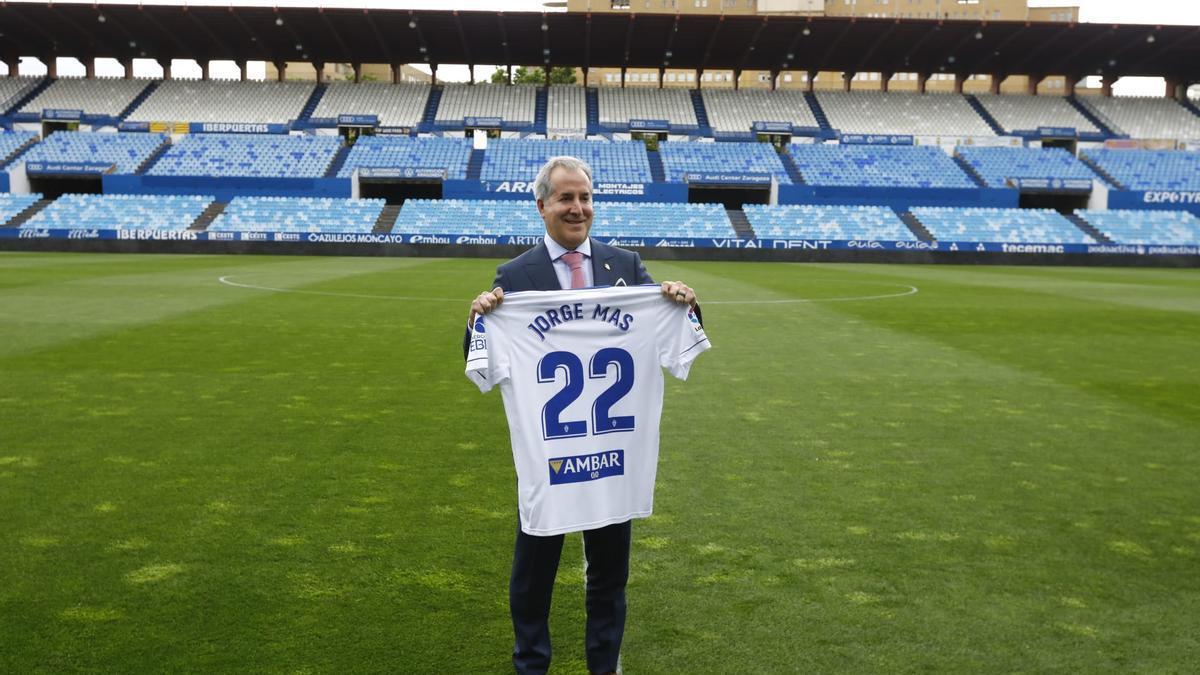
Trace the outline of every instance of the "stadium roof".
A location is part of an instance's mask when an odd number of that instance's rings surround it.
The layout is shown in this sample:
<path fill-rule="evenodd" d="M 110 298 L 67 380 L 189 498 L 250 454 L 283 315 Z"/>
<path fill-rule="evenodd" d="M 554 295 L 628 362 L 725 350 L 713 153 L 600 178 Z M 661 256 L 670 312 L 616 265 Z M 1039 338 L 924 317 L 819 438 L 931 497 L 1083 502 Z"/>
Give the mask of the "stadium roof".
<path fill-rule="evenodd" d="M 0 0 L 0 55 L 8 61 L 19 56 L 97 58 L 296 61 L 369 63 L 491 64 L 708 69 L 891 72 L 1164 76 L 1188 83 L 1200 81 L 1200 27 L 1032 22 L 788 16 L 736 16 L 602 13 L 472 12 L 460 11 L 79 4 L 10 4 Z"/>

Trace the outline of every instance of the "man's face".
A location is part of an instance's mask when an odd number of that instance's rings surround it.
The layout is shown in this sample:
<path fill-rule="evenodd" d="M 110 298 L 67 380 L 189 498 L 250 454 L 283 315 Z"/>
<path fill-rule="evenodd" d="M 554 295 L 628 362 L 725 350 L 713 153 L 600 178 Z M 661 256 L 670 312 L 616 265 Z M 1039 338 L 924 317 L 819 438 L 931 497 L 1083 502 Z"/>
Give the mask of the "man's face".
<path fill-rule="evenodd" d="M 546 226 L 546 230 L 550 237 L 567 249 L 574 250 L 587 239 L 593 219 L 592 193 L 590 181 L 582 171 L 569 169 L 559 166 L 550 173 L 551 193 L 547 199 L 537 201 L 537 206 Z"/>

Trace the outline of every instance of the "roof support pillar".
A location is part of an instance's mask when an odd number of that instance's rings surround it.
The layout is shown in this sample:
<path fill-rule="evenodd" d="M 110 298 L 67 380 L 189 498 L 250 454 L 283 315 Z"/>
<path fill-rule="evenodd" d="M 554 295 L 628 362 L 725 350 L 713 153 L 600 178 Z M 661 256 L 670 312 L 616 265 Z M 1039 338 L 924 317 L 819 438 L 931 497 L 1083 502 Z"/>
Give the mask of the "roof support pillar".
<path fill-rule="evenodd" d="M 402 82 L 402 64 L 395 63 L 390 65 L 391 75 L 391 82 L 394 84 L 398 84 Z"/>
<path fill-rule="evenodd" d="M 123 78 L 127 80 L 132 80 L 134 76 L 133 59 L 131 58 L 121 60 L 121 65 L 123 66 L 124 72 Z"/>
<path fill-rule="evenodd" d="M 94 79 L 96 75 L 95 59 L 90 59 L 84 60 L 85 72 L 85 77 L 88 79 Z"/>
<path fill-rule="evenodd" d="M 322 61 L 315 61 L 311 64 L 314 69 L 315 81 L 319 84 L 325 82 L 326 77 L 325 70 L 326 63 Z"/>
<path fill-rule="evenodd" d="M 993 73 L 990 75 L 989 90 L 992 95 L 1000 95 L 1000 88 L 1003 81 L 1005 79 L 1003 75 L 999 73 Z"/>
<path fill-rule="evenodd" d="M 1164 96 L 1179 101 L 1186 97 L 1186 87 L 1182 86 L 1178 79 L 1169 77 L 1165 79 L 1165 87 Z"/>
<path fill-rule="evenodd" d="M 807 78 L 806 85 L 806 91 L 809 93 L 813 93 L 815 88 L 815 81 L 818 75 L 818 71 L 806 71 Z"/>
<path fill-rule="evenodd" d="M 1037 95 L 1037 89 L 1039 84 L 1045 77 L 1041 75 L 1027 75 L 1027 86 L 1026 93 L 1030 95 Z"/>
<path fill-rule="evenodd" d="M 162 70 L 163 73 L 162 80 L 168 80 L 172 79 L 172 71 L 171 67 L 172 61 L 170 58 L 156 61 Z"/>
<path fill-rule="evenodd" d="M 588 87 L 589 79 L 590 68 L 581 68 L 582 79 L 583 81 L 583 85 L 585 89 Z"/>
<path fill-rule="evenodd" d="M 854 77 L 856 73 L 850 72 L 842 72 L 842 88 L 845 93 L 851 91 L 851 84 Z"/>
<path fill-rule="evenodd" d="M 733 72 L 733 88 L 735 91 L 740 89 L 740 79 L 742 72 L 740 69 L 735 69 Z"/>
<path fill-rule="evenodd" d="M 880 76 L 881 86 L 881 91 L 885 93 L 889 91 L 890 84 L 890 80 L 894 74 L 893 72 L 882 72 Z"/>
<path fill-rule="evenodd" d="M 52 56 L 41 58 L 41 60 L 45 63 L 47 70 L 47 76 L 51 78 L 57 78 L 57 59 Z"/>
<path fill-rule="evenodd" d="M 957 94 L 963 94 L 963 86 L 967 76 L 961 73 L 954 73 L 954 92 Z"/>
<path fill-rule="evenodd" d="M 694 72 L 697 91 L 702 88 L 702 83 L 703 69 L 696 69 Z"/>
<path fill-rule="evenodd" d="M 1113 93 L 1113 85 L 1117 78 L 1110 75 L 1104 75 L 1101 80 L 1101 95 L 1108 97 L 1112 97 Z"/>
<path fill-rule="evenodd" d="M 4 61 L 8 68 L 8 77 L 14 78 L 19 76 L 19 57 L 8 57 Z"/>
<path fill-rule="evenodd" d="M 431 85 L 435 86 L 438 84 L 437 77 L 437 63 L 430 63 L 431 73 Z"/>
<path fill-rule="evenodd" d="M 512 65 L 510 64 L 506 66 L 506 74 L 505 85 L 511 85 L 513 77 L 512 72 Z"/>
<path fill-rule="evenodd" d="M 780 74 L 780 70 L 771 70 L 770 73 L 770 88 L 773 92 L 777 89 L 778 79 Z"/>
<path fill-rule="evenodd" d="M 353 63 L 351 64 L 354 75 L 353 76 L 353 81 L 360 84 L 362 76 L 362 63 Z"/>
<path fill-rule="evenodd" d="M 210 81 L 210 61 L 201 61 L 199 63 L 201 70 L 201 79 L 204 81 Z"/>
<path fill-rule="evenodd" d="M 277 61 L 273 63 L 277 71 L 277 82 L 283 82 L 286 80 L 286 73 L 288 65 L 286 61 Z M 319 76 L 315 79 L 319 84 L 320 78 Z M 314 69 L 315 71 L 315 64 Z"/>
<path fill-rule="evenodd" d="M 626 76 L 626 68 L 622 67 L 620 70 L 620 86 L 622 89 L 625 88 Z"/>
<path fill-rule="evenodd" d="M 658 78 L 658 88 L 663 90 L 665 79 L 665 68 L 661 67 L 657 70 Z"/>
<path fill-rule="evenodd" d="M 1066 75 L 1064 78 L 1065 83 L 1064 88 L 1066 96 L 1074 96 L 1077 84 L 1079 78 L 1072 75 Z"/>
<path fill-rule="evenodd" d="M 544 87 L 548 88 L 550 85 L 551 67 L 547 63 L 543 69 L 544 77 Z"/>
<path fill-rule="evenodd" d="M 917 74 L 917 89 L 918 93 L 925 94 L 927 90 L 927 84 L 929 77 L 929 73 L 922 72 Z"/>
<path fill-rule="evenodd" d="M 468 65 L 469 84 L 475 84 L 475 65 Z"/>
<path fill-rule="evenodd" d="M 235 63 L 238 69 L 239 73 L 239 80 L 245 82 L 248 78 L 248 63 L 245 61 L 237 61 Z"/>

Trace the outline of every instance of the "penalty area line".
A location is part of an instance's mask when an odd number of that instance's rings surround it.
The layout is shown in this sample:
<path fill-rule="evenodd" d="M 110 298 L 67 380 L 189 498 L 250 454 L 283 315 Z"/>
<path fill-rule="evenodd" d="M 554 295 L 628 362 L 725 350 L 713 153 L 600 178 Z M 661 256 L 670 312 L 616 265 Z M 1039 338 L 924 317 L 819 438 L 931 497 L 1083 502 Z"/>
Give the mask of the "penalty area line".
<path fill-rule="evenodd" d="M 420 296 L 397 296 L 317 291 L 313 290 L 295 289 L 282 288 L 244 283 L 233 281 L 231 276 L 220 276 L 217 281 L 222 284 L 233 287 L 282 293 L 306 294 L 333 297 L 342 297 L 364 299 L 397 300 L 406 301 L 456 302 L 463 302 L 462 298 L 451 298 Z"/>

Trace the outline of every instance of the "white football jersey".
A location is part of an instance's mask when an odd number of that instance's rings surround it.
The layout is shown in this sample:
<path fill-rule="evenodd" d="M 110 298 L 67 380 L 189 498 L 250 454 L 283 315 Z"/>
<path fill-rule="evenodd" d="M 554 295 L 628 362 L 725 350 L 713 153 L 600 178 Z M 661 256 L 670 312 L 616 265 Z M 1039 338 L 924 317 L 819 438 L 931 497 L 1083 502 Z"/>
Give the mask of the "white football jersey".
<path fill-rule="evenodd" d="M 465 374 L 485 392 L 499 384 L 504 402 L 518 480 L 520 524 L 525 533 L 543 536 L 593 529 L 652 514 L 664 383 L 663 368 L 679 379 L 686 379 L 693 359 L 711 346 L 692 309 L 664 298 L 658 285 L 506 293 L 503 304 L 473 326 Z"/>

